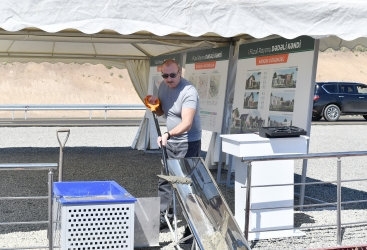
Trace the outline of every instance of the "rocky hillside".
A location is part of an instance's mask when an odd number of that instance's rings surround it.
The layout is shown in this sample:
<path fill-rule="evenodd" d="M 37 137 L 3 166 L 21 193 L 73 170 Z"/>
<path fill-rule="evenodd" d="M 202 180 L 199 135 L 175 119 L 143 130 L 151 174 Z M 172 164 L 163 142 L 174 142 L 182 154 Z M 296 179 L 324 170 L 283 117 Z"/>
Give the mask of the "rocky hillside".
<path fill-rule="evenodd" d="M 119 69 L 102 65 L 81 64 L 47 63 L 0 63 L 0 89 L 1 103 L 6 104 L 120 104 L 141 103 L 141 102 L 133 87 L 126 69 Z M 69 112 L 57 111 L 56 117 L 63 116 L 87 116 L 90 114 L 86 111 L 81 113 L 75 111 Z M 110 111 L 110 115 L 121 113 L 130 114 L 135 117 L 135 112 L 121 111 Z M 33 117 L 45 112 L 37 112 L 33 111 L 29 113 L 29 117 Z M 9 117 L 9 112 L 0 112 L 0 117 Z M 104 112 L 93 111 L 93 116 L 104 115 Z M 23 117 L 23 112 L 17 112 L 16 116 Z M 52 111 L 47 111 L 48 116 L 53 115 Z M 137 112 L 139 117 L 142 112 Z"/>
<path fill-rule="evenodd" d="M 367 84 L 367 52 L 363 52 L 359 51 L 353 52 L 349 50 L 336 51 L 330 51 L 319 53 L 316 80 L 319 81 L 331 81 L 335 80 L 340 81 L 353 81 L 365 83 Z"/>

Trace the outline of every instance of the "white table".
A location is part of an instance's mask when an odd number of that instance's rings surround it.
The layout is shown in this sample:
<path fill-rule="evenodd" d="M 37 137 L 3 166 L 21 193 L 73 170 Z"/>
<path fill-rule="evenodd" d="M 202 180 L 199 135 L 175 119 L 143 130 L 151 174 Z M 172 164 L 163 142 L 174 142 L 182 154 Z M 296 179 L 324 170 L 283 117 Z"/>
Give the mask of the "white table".
<path fill-rule="evenodd" d="M 263 138 L 256 134 L 233 134 L 229 135 L 221 135 L 222 139 L 222 151 L 235 157 L 234 163 L 235 169 L 235 218 L 241 229 L 244 230 L 245 220 L 246 196 L 247 164 L 241 161 L 242 157 L 264 156 L 268 156 L 290 154 L 307 154 L 307 141 L 308 137 L 304 136 L 297 137 L 277 138 Z M 253 210 L 250 212 L 248 240 L 275 238 L 283 237 L 298 236 L 305 235 L 300 230 L 294 230 L 294 208 L 285 208 L 287 209 L 257 210 Z M 251 186 L 279 184 L 289 184 L 294 183 L 294 160 L 277 160 L 275 161 L 252 162 Z M 257 187 L 251 188 L 251 209 L 261 208 L 294 206 L 294 185 L 290 186 L 262 187 Z M 268 230 L 264 232 L 251 233 L 251 231 L 258 231 L 261 230 Z"/>

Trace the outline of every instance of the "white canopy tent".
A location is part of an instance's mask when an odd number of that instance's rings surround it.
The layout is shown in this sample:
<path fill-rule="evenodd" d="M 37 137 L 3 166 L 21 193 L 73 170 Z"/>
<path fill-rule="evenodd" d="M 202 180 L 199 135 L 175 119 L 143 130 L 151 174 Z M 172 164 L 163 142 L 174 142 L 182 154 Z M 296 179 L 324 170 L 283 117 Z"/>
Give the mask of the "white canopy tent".
<path fill-rule="evenodd" d="M 2 2 L 0 9 L 0 60 L 10 62 L 31 62 L 99 63 L 120 68 L 127 68 L 139 96 L 143 98 L 147 92 L 149 68 L 149 58 L 170 53 L 182 53 L 193 50 L 239 44 L 245 41 L 269 38 L 279 36 L 289 39 L 304 35 L 319 39 L 319 50 L 323 51 L 328 48 L 338 49 L 343 46 L 353 48 L 357 45 L 367 46 L 367 2 L 363 0 L 292 0 L 226 0 L 222 1 L 212 0 L 203 0 L 179 1 L 175 0 L 159 1 L 146 0 L 142 1 L 131 0 L 89 1 L 76 0 L 72 1 L 62 0 L 23 0 Z M 144 132 L 141 137 L 145 139 Z"/>
<path fill-rule="evenodd" d="M 174 52 L 228 45 L 241 39 L 258 39 L 276 35 L 290 39 L 302 35 L 306 35 L 321 39 L 320 46 L 321 52 L 329 47 L 337 49 L 343 46 L 352 48 L 358 44 L 367 45 L 367 32 L 365 28 L 367 23 L 367 3 L 363 0 L 328 0 L 322 1 L 310 0 L 278 1 L 264 0 L 236 0 L 218 1 L 214 0 L 186 1 L 169 0 L 164 2 L 148 0 L 144 1 L 127 0 L 123 1 L 114 0 L 93 2 L 78 0 L 71 1 L 61 0 L 23 0 L 3 2 L 0 7 L 0 44 L 0 55 L 4 60 L 17 61 L 59 61 L 70 62 L 109 63 L 121 68 L 127 60 L 143 60 L 151 57 Z"/>

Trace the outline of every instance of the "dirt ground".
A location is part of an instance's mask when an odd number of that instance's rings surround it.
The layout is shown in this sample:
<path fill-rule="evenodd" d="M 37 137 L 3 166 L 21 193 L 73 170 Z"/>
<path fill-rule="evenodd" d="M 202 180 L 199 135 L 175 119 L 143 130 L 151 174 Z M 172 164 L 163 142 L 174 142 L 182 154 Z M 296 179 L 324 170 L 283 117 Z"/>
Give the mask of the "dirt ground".
<path fill-rule="evenodd" d="M 0 95 L 2 104 L 136 104 L 142 102 L 136 93 L 126 69 L 119 69 L 102 65 L 83 64 L 43 63 L 39 64 L 35 63 L 0 63 Z M 367 83 L 367 52 L 353 52 L 348 50 L 338 51 L 333 51 L 319 52 L 316 81 L 354 81 Z M 89 111 L 68 111 L 70 112 L 59 111 L 55 112 L 49 111 L 40 112 L 32 111 L 27 114 L 28 118 L 49 117 L 88 117 Z M 108 117 L 121 116 L 130 116 L 137 117 L 142 116 L 145 112 L 133 111 L 108 111 Z M 0 118 L 8 118 L 12 116 L 11 112 L 0 111 Z M 93 117 L 104 117 L 104 112 L 93 111 Z M 15 118 L 20 118 L 24 117 L 24 112 L 15 112 Z"/>

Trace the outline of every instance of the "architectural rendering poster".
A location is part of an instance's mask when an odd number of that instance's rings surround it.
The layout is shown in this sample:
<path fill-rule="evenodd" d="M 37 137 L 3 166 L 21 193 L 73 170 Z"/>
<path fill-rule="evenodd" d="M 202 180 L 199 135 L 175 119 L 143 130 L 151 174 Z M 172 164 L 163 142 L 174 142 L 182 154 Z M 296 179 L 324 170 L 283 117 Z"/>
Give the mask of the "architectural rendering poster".
<path fill-rule="evenodd" d="M 239 52 L 232 117 L 231 134 L 258 132 L 259 127 L 271 127 L 294 126 L 306 129 L 308 123 L 307 119 L 307 115 L 309 111 L 309 94 L 311 86 L 311 80 L 314 52 L 314 39 L 304 36 L 289 40 L 282 38 L 269 40 L 253 43 L 244 44 L 240 46 Z"/>
<path fill-rule="evenodd" d="M 229 47 L 223 47 L 219 48 L 192 52 L 187 52 L 185 71 L 185 78 L 194 84 L 199 94 L 200 100 L 200 113 L 202 129 L 215 132 L 221 133 L 223 115 L 227 80 L 229 57 Z"/>

